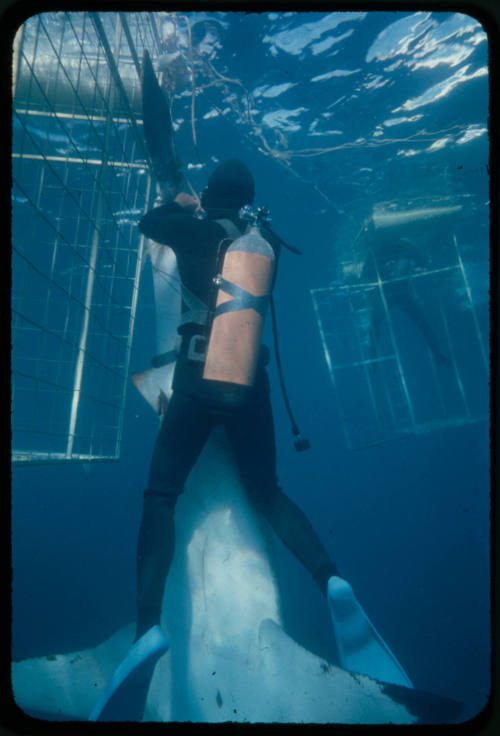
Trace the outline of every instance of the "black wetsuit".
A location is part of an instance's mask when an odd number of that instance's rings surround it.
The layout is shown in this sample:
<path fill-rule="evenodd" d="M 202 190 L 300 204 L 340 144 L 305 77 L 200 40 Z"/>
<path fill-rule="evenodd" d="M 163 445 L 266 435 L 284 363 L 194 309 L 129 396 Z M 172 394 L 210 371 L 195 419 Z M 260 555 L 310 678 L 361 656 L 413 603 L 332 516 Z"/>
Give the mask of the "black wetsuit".
<path fill-rule="evenodd" d="M 224 425 L 248 495 L 255 506 L 265 517 L 283 541 L 312 574 L 325 594 L 327 578 L 338 572 L 305 515 L 282 491 L 277 482 L 274 429 L 269 393 L 269 381 L 262 361 L 247 405 L 232 413 L 219 413 L 203 402 L 190 389 L 190 381 L 196 382 L 198 369 L 181 362 L 175 369 L 174 389 L 154 447 L 148 483 L 144 496 L 143 514 L 138 543 L 138 608 L 137 639 L 151 626 L 159 623 L 164 585 L 174 551 L 174 507 L 188 476 L 215 424 Z M 195 219 L 174 202 L 154 209 L 141 219 L 139 226 L 142 233 L 159 243 L 170 246 L 176 254 L 180 278 L 189 291 L 206 303 L 211 299 L 212 279 L 217 273 L 219 246 L 228 234 L 215 220 L 217 213 L 204 220 Z M 229 219 L 242 231 L 244 224 L 235 216 Z M 181 354 L 186 351 L 185 344 L 190 339 L 187 334 L 182 341 Z"/>

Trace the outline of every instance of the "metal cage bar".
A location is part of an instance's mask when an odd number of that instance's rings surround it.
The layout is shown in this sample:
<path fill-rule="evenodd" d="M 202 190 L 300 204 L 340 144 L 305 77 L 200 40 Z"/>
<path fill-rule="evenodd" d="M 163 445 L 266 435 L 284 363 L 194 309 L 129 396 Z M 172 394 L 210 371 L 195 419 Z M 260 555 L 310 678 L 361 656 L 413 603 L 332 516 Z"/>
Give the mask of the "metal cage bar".
<path fill-rule="evenodd" d="M 376 281 L 313 289 L 311 293 L 327 365 L 337 399 L 340 423 L 349 449 L 358 449 L 405 436 L 487 419 L 489 414 L 488 397 L 488 368 L 481 328 L 456 237 L 452 235 L 456 261 L 447 266 L 415 272 L 411 277 L 382 278 L 379 269 L 375 268 Z M 415 304 L 431 325 L 426 340 L 417 323 L 394 314 L 393 290 L 406 281 Z M 435 347 L 428 342 L 430 330 L 436 332 L 444 353 L 444 358 L 434 355 Z"/>

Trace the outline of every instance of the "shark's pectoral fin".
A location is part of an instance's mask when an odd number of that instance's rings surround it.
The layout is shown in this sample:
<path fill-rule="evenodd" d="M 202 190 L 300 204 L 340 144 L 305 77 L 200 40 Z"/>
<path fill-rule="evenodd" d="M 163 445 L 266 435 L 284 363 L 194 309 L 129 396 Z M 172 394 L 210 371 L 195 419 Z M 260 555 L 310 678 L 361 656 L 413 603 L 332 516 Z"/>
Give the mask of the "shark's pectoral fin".
<path fill-rule="evenodd" d="M 132 374 L 132 380 L 135 386 L 147 402 L 160 417 L 164 415 L 167 407 L 173 370 L 173 365 L 166 365 L 158 368 L 152 368 L 145 371 Z"/>

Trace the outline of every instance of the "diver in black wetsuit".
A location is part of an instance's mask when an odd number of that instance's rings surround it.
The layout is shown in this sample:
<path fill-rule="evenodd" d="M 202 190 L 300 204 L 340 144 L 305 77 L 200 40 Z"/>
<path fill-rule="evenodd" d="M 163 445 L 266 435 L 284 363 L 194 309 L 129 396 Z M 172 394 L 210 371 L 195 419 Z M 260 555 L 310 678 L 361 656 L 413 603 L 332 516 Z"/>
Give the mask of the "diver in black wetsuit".
<path fill-rule="evenodd" d="M 442 365 L 447 365 L 450 361 L 441 350 L 441 346 L 432 326 L 417 301 L 412 290 L 411 279 L 416 272 L 425 268 L 426 261 L 421 251 L 407 238 L 385 236 L 384 241 L 370 229 L 371 236 L 368 253 L 361 272 L 360 281 L 366 283 L 377 281 L 379 277 L 384 284 L 384 293 L 389 309 L 396 307 L 406 314 L 407 316 L 419 330 L 437 362 Z M 385 312 L 378 298 L 373 304 L 370 327 L 371 357 L 376 357 L 381 325 L 385 317 Z"/>
<path fill-rule="evenodd" d="M 256 380 L 245 406 L 233 412 L 221 412 L 200 397 L 198 391 L 203 365 L 200 361 L 190 360 L 188 355 L 194 334 L 203 332 L 199 325 L 184 322 L 180 329 L 182 341 L 173 381 L 173 392 L 154 447 L 148 484 L 144 497 L 143 513 L 138 542 L 138 613 L 136 639 L 159 622 L 164 585 L 174 551 L 174 508 L 187 478 L 203 447 L 213 426 L 219 423 L 224 425 L 249 497 L 285 544 L 307 568 L 326 596 L 327 580 L 338 571 L 305 515 L 282 491 L 276 478 L 275 437 L 269 393 L 269 383 L 265 367 L 267 349 L 262 347 Z M 202 197 L 202 205 L 208 215 L 203 221 L 192 216 L 198 202 L 183 192 L 174 201 L 153 209 L 142 218 L 139 224 L 141 232 L 158 243 L 168 245 L 176 254 L 180 278 L 184 287 L 201 302 L 209 304 L 212 298 L 213 278 L 217 273 L 220 256 L 219 248 L 228 246 L 231 241 L 217 218 L 229 220 L 236 229 L 235 234 L 244 232 L 248 224 L 237 216 L 241 206 L 252 203 L 254 196 L 253 177 L 245 165 L 235 160 L 222 163 L 212 175 Z M 272 242 L 276 255 L 280 245 Z"/>
<path fill-rule="evenodd" d="M 249 498 L 286 545 L 306 567 L 328 600 L 341 667 L 387 681 L 411 687 L 411 682 L 360 606 L 350 585 L 338 575 L 338 571 L 305 515 L 282 491 L 277 482 L 274 429 L 269 392 L 269 383 L 265 368 L 267 349 L 261 348 L 256 378 L 242 406 L 234 410 L 212 404 L 210 395 L 201 390 L 203 363 L 197 357 L 197 342 L 203 343 L 205 322 L 198 322 L 191 304 L 209 304 L 213 301 L 212 284 L 220 265 L 220 258 L 231 242 L 246 230 L 247 224 L 238 215 L 241 207 L 254 201 L 254 182 L 250 171 L 240 161 L 229 161 L 220 165 L 211 176 L 201 201 L 207 216 L 203 221 L 193 216 L 198 204 L 196 199 L 185 193 L 178 194 L 174 200 L 153 209 L 142 218 L 139 225 L 141 232 L 158 243 L 167 245 L 175 252 L 183 291 L 181 323 L 179 330 L 182 340 L 174 375 L 172 396 L 168 402 L 153 452 L 137 546 L 137 622 L 134 643 L 102 692 L 88 720 L 141 721 L 151 679 L 158 659 L 169 649 L 170 641 L 160 626 L 161 607 L 165 583 L 174 552 L 174 509 L 188 476 L 215 424 L 224 425 Z M 270 235 L 270 243 L 277 257 L 279 246 Z M 156 356 L 159 362 L 167 356 Z"/>

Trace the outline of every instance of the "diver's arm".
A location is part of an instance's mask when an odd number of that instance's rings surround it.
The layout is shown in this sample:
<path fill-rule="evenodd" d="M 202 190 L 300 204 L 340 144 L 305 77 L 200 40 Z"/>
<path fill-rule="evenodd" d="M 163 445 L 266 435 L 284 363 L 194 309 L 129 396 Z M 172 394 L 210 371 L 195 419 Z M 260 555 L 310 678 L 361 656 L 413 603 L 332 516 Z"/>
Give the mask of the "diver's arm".
<path fill-rule="evenodd" d="M 190 232 L 194 219 L 192 215 L 194 211 L 191 200 L 196 201 L 185 193 L 183 196 L 190 201 L 184 201 L 182 195 L 178 195 L 175 200 L 171 200 L 157 207 L 155 207 L 143 216 L 139 222 L 139 230 L 147 237 L 158 243 L 171 246 L 175 243 L 182 242 L 185 237 L 186 231 Z"/>
<path fill-rule="evenodd" d="M 174 200 L 154 208 L 143 216 L 139 222 L 139 229 L 142 234 L 160 244 L 170 246 L 174 251 L 181 250 L 198 249 L 203 242 L 210 238 L 210 230 L 215 229 L 215 239 L 222 237 L 225 233 L 215 221 L 201 220 L 192 215 L 199 205 L 194 198 L 184 193 Z"/>
<path fill-rule="evenodd" d="M 171 201 L 162 205 L 155 207 L 144 215 L 140 220 L 138 224 L 140 232 L 147 237 L 160 243 L 162 242 L 162 237 L 165 227 L 166 222 L 172 220 L 177 221 L 180 215 L 185 218 L 182 207 L 173 201 Z"/>
<path fill-rule="evenodd" d="M 200 202 L 201 201 L 190 194 L 185 192 L 181 192 L 175 197 L 174 202 L 179 206 L 185 211 L 194 214 L 198 213 L 203 212 Z"/>

